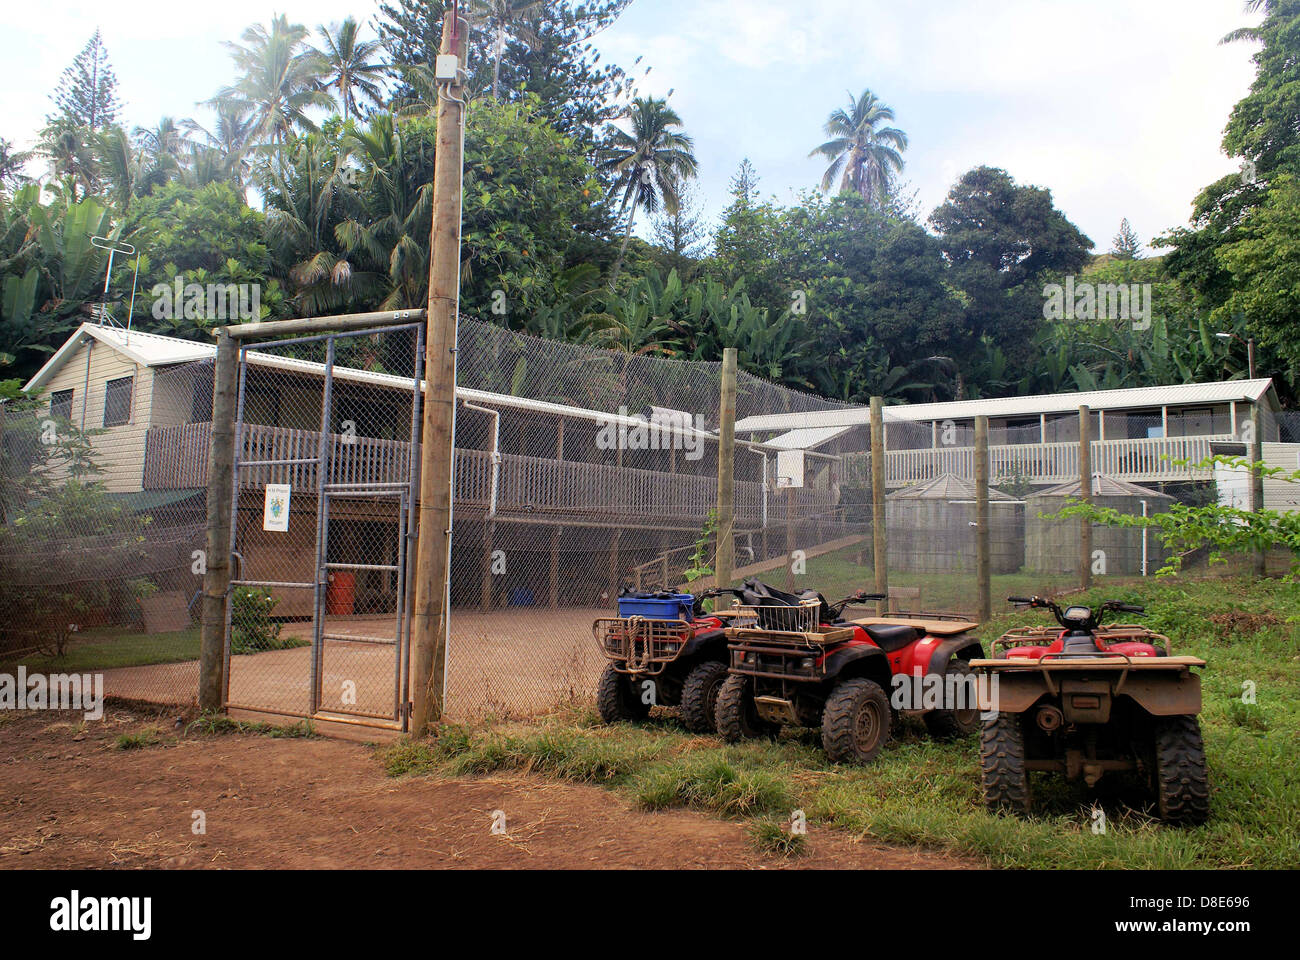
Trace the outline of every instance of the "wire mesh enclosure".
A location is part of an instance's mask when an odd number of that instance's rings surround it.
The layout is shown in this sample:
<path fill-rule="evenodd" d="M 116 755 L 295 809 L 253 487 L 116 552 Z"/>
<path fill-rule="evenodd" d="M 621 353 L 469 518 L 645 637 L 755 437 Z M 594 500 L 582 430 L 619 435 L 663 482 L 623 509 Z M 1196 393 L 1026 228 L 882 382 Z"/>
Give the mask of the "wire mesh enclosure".
<path fill-rule="evenodd" d="M 102 671 L 109 696 L 186 706 L 197 700 L 199 598 L 206 562 L 205 522 L 208 498 L 229 497 L 233 510 L 224 703 L 264 712 L 402 727 L 410 701 L 412 585 L 419 484 L 423 324 L 411 323 L 241 347 L 232 488 L 208 490 L 215 368 L 212 347 L 138 333 L 134 349 L 159 359 L 143 365 L 88 339 L 36 396 L 0 408 L 0 671 L 19 663 Z M 609 632 L 593 634 L 593 623 L 613 617 L 622 591 L 697 592 L 716 583 L 723 368 L 528 337 L 493 325 L 463 319 L 459 334 L 445 704 L 449 717 L 523 716 L 589 700 L 608 655 Z M 815 590 L 830 601 L 883 587 L 888 613 L 976 615 L 985 555 L 994 612 L 1006 595 L 1045 594 L 1153 575 L 1167 557 L 1154 530 L 1083 526 L 1058 514 L 1086 489 L 1094 503 L 1133 516 L 1155 516 L 1173 505 L 1246 497 L 1239 476 L 1187 465 L 1209 452 L 1243 450 L 1251 412 L 1238 404 L 1197 411 L 1108 411 L 1088 417 L 1090 480 L 1085 487 L 1078 412 L 992 419 L 988 424 L 987 487 L 980 486 L 974 418 L 926 417 L 913 408 L 883 408 L 881 463 L 873 465 L 869 409 L 804 394 L 741 372 L 736 380 L 732 586 L 754 576 L 786 591 Z M 1266 418 L 1265 456 L 1286 457 L 1287 417 Z"/>

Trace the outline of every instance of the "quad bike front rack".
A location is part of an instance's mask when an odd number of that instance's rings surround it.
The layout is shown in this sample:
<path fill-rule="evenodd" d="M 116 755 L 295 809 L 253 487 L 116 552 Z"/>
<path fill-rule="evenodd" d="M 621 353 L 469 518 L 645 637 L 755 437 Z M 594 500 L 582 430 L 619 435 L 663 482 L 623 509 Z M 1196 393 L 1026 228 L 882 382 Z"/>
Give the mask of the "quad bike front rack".
<path fill-rule="evenodd" d="M 658 675 L 680 655 L 683 648 L 694 635 L 694 626 L 689 622 L 677 619 L 665 620 L 636 616 L 627 618 L 601 618 L 593 621 L 593 634 L 605 656 L 611 660 L 617 672 L 650 675 Z"/>

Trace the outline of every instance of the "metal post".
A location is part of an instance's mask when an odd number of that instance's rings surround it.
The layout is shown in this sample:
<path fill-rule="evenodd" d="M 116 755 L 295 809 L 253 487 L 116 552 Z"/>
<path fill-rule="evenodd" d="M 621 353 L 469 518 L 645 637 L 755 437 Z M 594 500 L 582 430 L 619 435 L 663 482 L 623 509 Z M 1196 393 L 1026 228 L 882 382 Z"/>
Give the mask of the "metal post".
<path fill-rule="evenodd" d="M 734 570 L 734 473 L 737 353 L 736 348 L 725 348 L 722 361 L 719 439 L 717 473 L 718 482 L 717 499 L 717 526 L 716 587 L 730 586 Z"/>
<path fill-rule="evenodd" d="M 1090 411 L 1089 407 L 1085 405 L 1079 408 L 1079 423 L 1080 445 L 1079 449 L 1080 497 L 1085 503 L 1092 503 L 1092 482 Z M 1088 517 L 1081 517 L 1080 522 L 1080 587 L 1087 590 L 1092 584 L 1092 520 Z"/>
<path fill-rule="evenodd" d="M 455 358 L 459 283 L 464 106 L 463 71 L 439 93 L 428 314 L 428 346 L 425 369 L 426 399 L 422 436 L 422 458 L 413 627 L 412 699 L 411 734 L 424 737 L 430 724 L 443 716 L 450 596 L 448 576 L 452 538 L 452 486 L 455 410 Z M 458 4 L 452 3 L 444 20 L 440 53 L 456 55 L 462 67 L 467 62 L 468 32 L 459 19 Z"/>
<path fill-rule="evenodd" d="M 879 396 L 870 398 L 870 422 L 872 506 L 873 528 L 873 560 L 875 571 L 875 592 L 882 595 L 888 595 L 887 530 L 885 491 L 885 442 L 883 418 L 883 400 Z M 883 616 L 887 611 L 887 601 L 877 601 L 877 616 Z"/>
<path fill-rule="evenodd" d="M 209 447 L 205 569 L 203 591 L 200 658 L 199 705 L 204 711 L 214 711 L 222 708 L 226 611 L 230 580 L 230 547 L 233 528 L 232 491 L 234 482 L 233 467 L 235 444 L 235 396 L 238 377 L 238 346 L 224 328 L 219 332 L 214 372 L 213 413 Z"/>
<path fill-rule="evenodd" d="M 976 416 L 975 421 L 975 481 L 976 513 L 976 565 L 978 604 L 978 620 L 982 622 L 991 617 L 991 566 L 990 559 L 991 539 L 989 493 L 989 425 L 987 416 Z"/>
<path fill-rule="evenodd" d="M 1263 462 L 1263 420 L 1261 402 L 1257 400 L 1252 406 L 1252 420 L 1253 436 L 1250 448 L 1250 458 L 1252 465 L 1250 472 L 1250 510 L 1255 513 L 1264 510 L 1264 476 L 1255 465 Z M 1256 550 L 1252 559 L 1252 566 L 1255 576 L 1260 577 L 1265 576 L 1267 555 L 1265 550 Z"/>

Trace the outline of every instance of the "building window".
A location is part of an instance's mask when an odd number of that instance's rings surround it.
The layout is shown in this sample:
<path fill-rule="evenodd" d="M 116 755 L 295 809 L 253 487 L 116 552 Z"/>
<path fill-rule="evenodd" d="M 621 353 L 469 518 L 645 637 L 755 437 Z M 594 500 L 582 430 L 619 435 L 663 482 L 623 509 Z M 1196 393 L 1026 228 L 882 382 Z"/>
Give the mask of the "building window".
<path fill-rule="evenodd" d="M 49 415 L 53 419 L 71 420 L 74 390 L 68 389 L 51 393 Z"/>
<path fill-rule="evenodd" d="M 104 427 L 123 425 L 130 422 L 133 390 L 133 377 L 127 377 L 109 381 L 106 386 L 103 423 Z"/>

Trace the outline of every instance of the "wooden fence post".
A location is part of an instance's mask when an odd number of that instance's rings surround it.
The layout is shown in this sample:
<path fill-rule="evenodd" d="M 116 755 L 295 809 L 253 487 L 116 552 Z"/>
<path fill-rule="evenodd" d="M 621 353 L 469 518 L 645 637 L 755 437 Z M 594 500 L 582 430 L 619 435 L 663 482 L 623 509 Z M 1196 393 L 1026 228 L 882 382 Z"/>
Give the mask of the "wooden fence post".
<path fill-rule="evenodd" d="M 885 491 L 885 435 L 883 419 L 883 399 L 877 396 L 870 399 L 871 474 L 873 533 L 873 560 L 875 571 L 875 592 L 887 596 L 888 590 L 887 529 Z M 877 615 L 882 616 L 887 612 L 888 600 L 877 602 Z"/>
<path fill-rule="evenodd" d="M 721 377 L 720 416 L 717 474 L 718 481 L 717 498 L 717 545 L 715 586 L 720 587 L 730 586 L 734 570 L 734 477 L 737 353 L 736 348 L 724 348 Z"/>
<path fill-rule="evenodd" d="M 991 565 L 990 561 L 991 535 L 989 496 L 989 424 L 987 416 L 977 416 L 975 420 L 975 471 L 976 519 L 976 567 L 978 606 L 978 621 L 983 622 L 991 617 Z"/>
<path fill-rule="evenodd" d="M 234 484 L 235 425 L 239 359 L 239 345 L 224 328 L 219 331 L 215 364 L 212 421 L 208 459 L 206 550 L 201 622 L 198 705 L 205 711 L 219 711 L 223 705 L 226 608 L 231 578 L 232 503 Z"/>
<path fill-rule="evenodd" d="M 1084 405 L 1079 407 L 1079 468 L 1081 488 L 1079 497 L 1086 503 L 1092 503 L 1091 423 L 1089 406 Z M 1079 573 L 1081 588 L 1086 589 L 1092 586 L 1092 520 L 1088 517 L 1081 517 L 1079 531 L 1080 540 Z"/>

